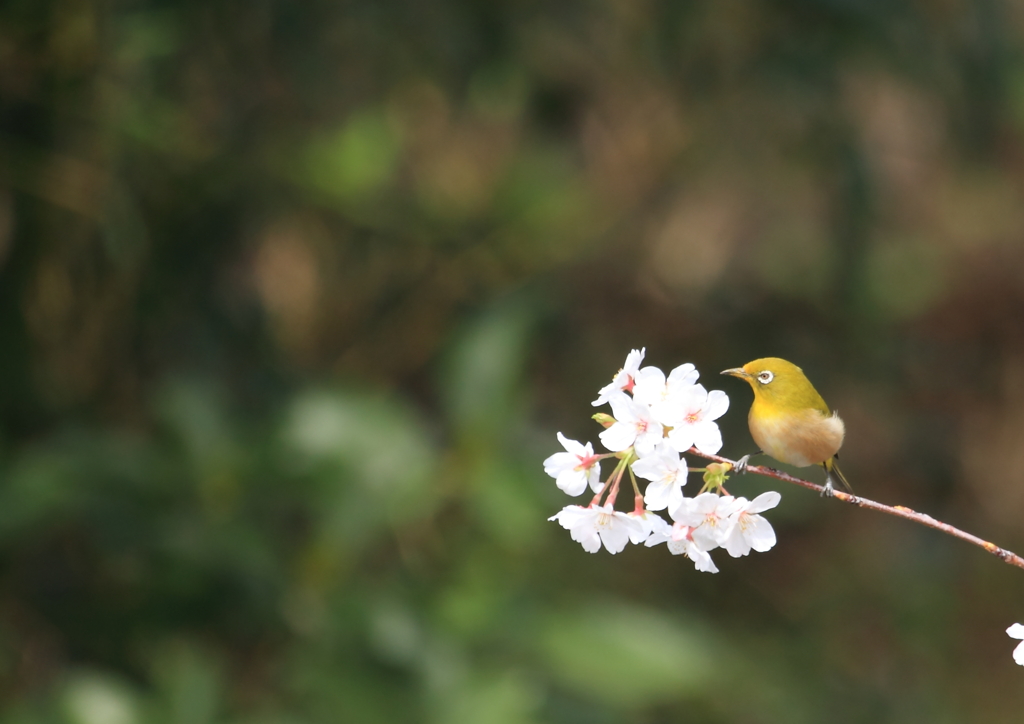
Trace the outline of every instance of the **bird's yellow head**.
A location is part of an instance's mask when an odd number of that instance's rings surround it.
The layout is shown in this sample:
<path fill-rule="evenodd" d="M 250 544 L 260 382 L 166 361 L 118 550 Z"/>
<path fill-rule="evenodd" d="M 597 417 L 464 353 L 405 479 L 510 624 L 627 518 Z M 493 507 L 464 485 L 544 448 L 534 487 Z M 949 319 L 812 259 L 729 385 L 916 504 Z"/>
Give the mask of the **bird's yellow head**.
<path fill-rule="evenodd" d="M 748 382 L 752 387 L 756 400 L 769 404 L 773 407 L 799 409 L 811 407 L 827 412 L 828 408 L 821 397 L 799 367 L 783 359 L 770 357 L 751 361 L 742 367 L 725 370 L 721 373 L 738 377 Z"/>

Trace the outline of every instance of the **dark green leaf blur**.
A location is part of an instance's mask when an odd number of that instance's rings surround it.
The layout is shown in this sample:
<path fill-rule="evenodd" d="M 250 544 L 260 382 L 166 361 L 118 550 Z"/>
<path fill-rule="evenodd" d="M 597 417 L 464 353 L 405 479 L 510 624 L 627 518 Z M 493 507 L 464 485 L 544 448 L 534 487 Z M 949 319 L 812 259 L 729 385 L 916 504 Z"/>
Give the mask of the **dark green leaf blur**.
<path fill-rule="evenodd" d="M 780 489 L 774 550 L 734 560 L 716 551 L 717 576 L 659 548 L 589 555 L 548 517 L 570 502 L 543 472 L 542 459 L 560 449 L 554 434 L 598 442 L 590 403 L 635 346 L 664 371 L 688 360 L 733 402 L 722 422 L 727 456 L 753 451 L 746 423 L 750 389 L 717 371 L 768 355 L 798 363 L 848 424 L 842 466 L 858 494 L 919 510 L 1024 553 L 1024 4 L 1005 0 L 583 1 L 6 0 L 0 7 L 0 721 L 4 724 L 629 724 L 1009 723 L 1022 721 L 1024 678 L 1005 627 L 1024 618 L 1024 572 L 940 533 L 751 475 L 728 483 L 736 495 Z"/>

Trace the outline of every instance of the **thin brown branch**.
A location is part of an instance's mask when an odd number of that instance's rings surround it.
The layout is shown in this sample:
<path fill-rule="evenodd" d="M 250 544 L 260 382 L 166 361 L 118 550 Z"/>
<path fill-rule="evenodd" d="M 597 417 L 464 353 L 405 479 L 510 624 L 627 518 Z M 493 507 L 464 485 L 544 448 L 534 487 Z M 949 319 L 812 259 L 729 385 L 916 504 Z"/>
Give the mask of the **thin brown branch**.
<path fill-rule="evenodd" d="M 863 508 L 874 510 L 922 524 L 975 545 L 998 557 L 1004 562 L 1024 569 L 1024 558 L 1010 551 L 946 523 L 937 520 L 927 515 L 903 506 L 888 506 L 869 499 L 835 490 L 834 497 L 838 500 Z M 822 493 L 825 487 L 766 466 L 747 465 L 746 471 L 780 480 L 807 488 Z M 720 456 L 703 453 L 692 447 L 688 452 L 716 462 L 735 465 L 735 461 Z"/>

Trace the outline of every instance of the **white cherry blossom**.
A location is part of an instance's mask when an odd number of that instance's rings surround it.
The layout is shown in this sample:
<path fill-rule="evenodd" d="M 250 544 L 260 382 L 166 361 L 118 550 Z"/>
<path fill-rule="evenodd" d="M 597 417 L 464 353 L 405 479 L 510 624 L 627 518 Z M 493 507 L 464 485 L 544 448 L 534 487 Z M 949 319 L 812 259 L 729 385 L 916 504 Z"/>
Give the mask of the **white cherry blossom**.
<path fill-rule="evenodd" d="M 545 472 L 556 480 L 556 485 L 570 496 L 579 496 L 589 484 L 596 494 L 604 487 L 600 480 L 600 470 L 599 459 L 594 453 L 591 443 L 582 444 L 574 440 L 566 438 L 559 431 L 556 435 L 566 451 L 553 454 L 544 461 Z"/>
<path fill-rule="evenodd" d="M 664 529 L 652 532 L 646 541 L 645 546 L 650 547 L 665 542 L 672 555 L 684 555 L 692 561 L 698 571 L 716 573 L 718 570 L 708 552 L 695 542 L 692 535 L 694 529 L 684 524 L 677 522 L 670 528 L 666 523 Z"/>
<path fill-rule="evenodd" d="M 688 468 L 686 463 L 668 442 L 663 440 L 657 444 L 652 454 L 635 461 L 631 467 L 636 475 L 649 481 L 644 494 L 644 501 L 647 508 L 652 511 L 674 509 L 680 505 L 683 499 L 682 487 L 686 482 Z"/>
<path fill-rule="evenodd" d="M 692 529 L 690 536 L 702 550 L 711 551 L 723 544 L 731 528 L 731 518 L 737 507 L 737 500 L 731 496 L 720 496 L 714 493 L 706 492 L 692 498 L 684 498 L 681 504 L 670 513 L 674 521 Z"/>
<path fill-rule="evenodd" d="M 722 437 L 718 426 L 714 421 L 724 415 L 729 406 L 729 400 L 726 394 L 718 389 L 708 393 L 702 385 L 696 384 L 681 393 L 677 403 L 673 405 L 671 419 L 664 423 L 672 427 L 668 437 L 677 451 L 684 452 L 694 447 L 707 454 L 716 454 L 722 448 Z"/>
<path fill-rule="evenodd" d="M 603 445 L 610 451 L 620 452 L 633 446 L 637 455 L 643 457 L 652 453 L 655 447 L 664 437 L 663 426 L 651 417 L 650 409 L 647 405 L 641 404 L 623 394 L 609 399 L 616 422 L 612 426 L 601 432 L 599 436 Z"/>
<path fill-rule="evenodd" d="M 635 378 L 633 397 L 637 401 L 650 406 L 653 418 L 664 424 L 671 424 L 670 420 L 677 419 L 679 406 L 683 403 L 686 391 L 695 385 L 699 374 L 691 363 L 687 363 L 677 367 L 671 371 L 667 379 L 661 369 L 654 367 L 647 367 L 640 369 Z"/>
<path fill-rule="evenodd" d="M 770 523 L 758 513 L 778 506 L 782 496 L 777 491 L 766 491 L 751 501 L 741 498 L 736 499 L 738 504 L 734 512 L 731 527 L 724 541 L 723 545 L 733 558 L 748 555 L 751 549 L 759 552 L 769 551 L 776 544 L 776 535 Z"/>
<path fill-rule="evenodd" d="M 645 510 L 639 513 L 635 511 L 628 513 L 627 515 L 637 521 L 643 526 L 643 530 L 636 534 L 630 533 L 630 539 L 632 543 L 637 544 L 646 542 L 652 534 L 658 534 L 666 536 L 670 533 L 671 527 L 662 517 L 648 510 Z"/>
<path fill-rule="evenodd" d="M 596 553 L 603 545 L 610 553 L 615 554 L 623 550 L 632 537 L 643 535 L 643 523 L 623 512 L 615 511 L 611 505 L 586 507 L 571 504 L 547 520 L 557 521 L 561 526 L 569 531 L 573 540 L 580 543 L 587 552 Z"/>
<path fill-rule="evenodd" d="M 614 377 L 612 381 L 600 390 L 598 399 L 592 402 L 592 406 L 599 406 L 608 402 L 614 395 L 633 390 L 634 380 L 645 354 L 645 348 L 638 350 L 634 349 L 628 354 L 624 365 Z"/>

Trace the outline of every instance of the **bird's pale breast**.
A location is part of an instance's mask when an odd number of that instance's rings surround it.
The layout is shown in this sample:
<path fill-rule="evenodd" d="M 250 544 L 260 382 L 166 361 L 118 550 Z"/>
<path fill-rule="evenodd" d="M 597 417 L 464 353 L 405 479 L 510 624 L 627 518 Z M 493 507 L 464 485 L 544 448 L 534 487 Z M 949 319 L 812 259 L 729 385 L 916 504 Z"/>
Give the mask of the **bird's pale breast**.
<path fill-rule="evenodd" d="M 841 447 L 846 429 L 841 419 L 834 415 L 825 415 L 813 408 L 796 411 L 758 411 L 756 404 L 751 410 L 748 419 L 751 435 L 761 450 L 779 461 L 801 467 L 822 463 L 832 457 Z"/>

